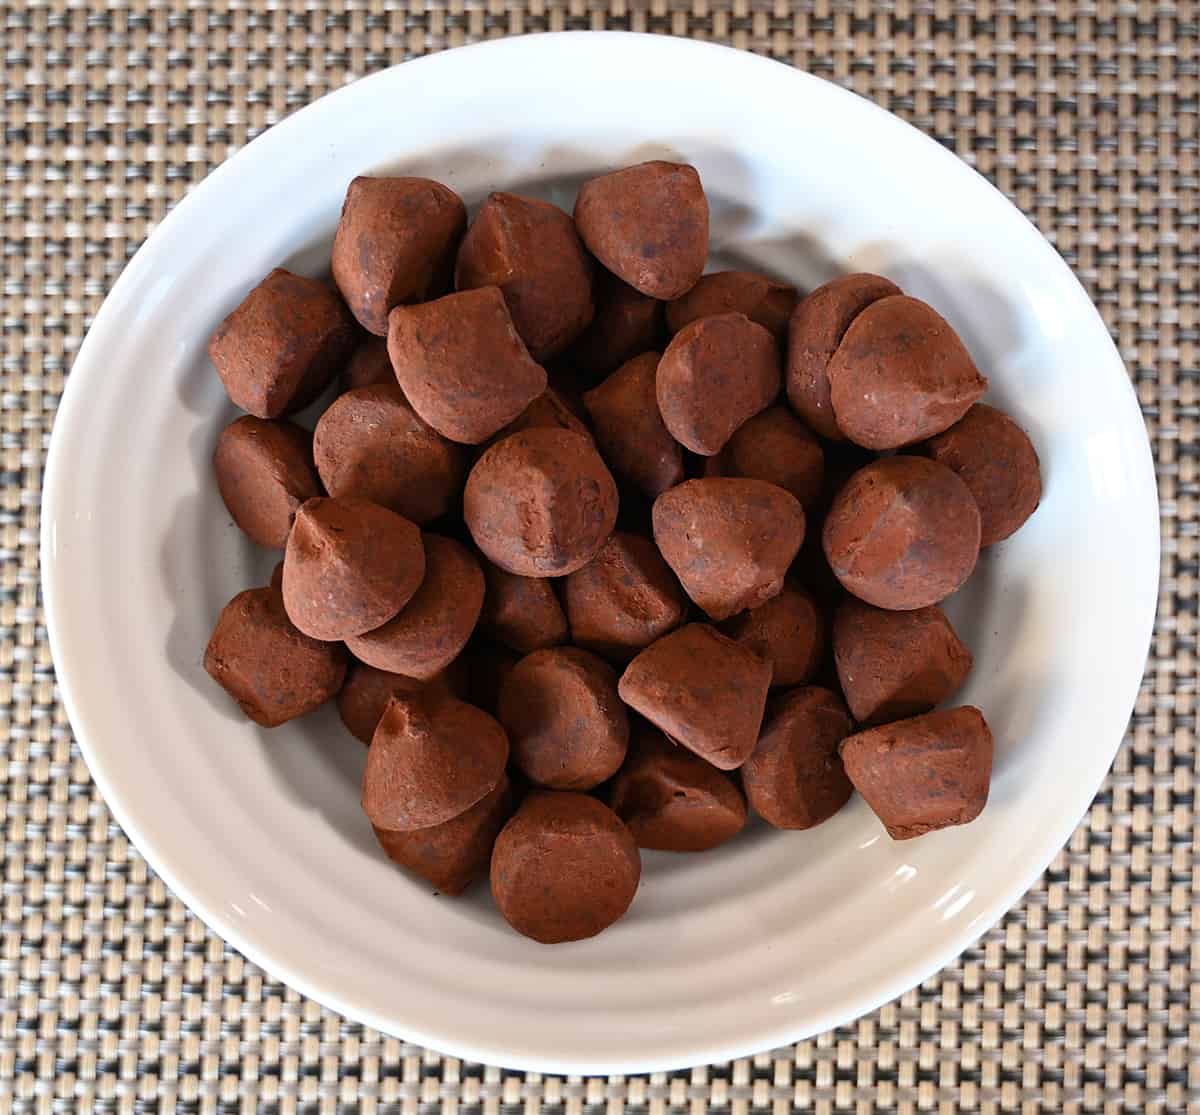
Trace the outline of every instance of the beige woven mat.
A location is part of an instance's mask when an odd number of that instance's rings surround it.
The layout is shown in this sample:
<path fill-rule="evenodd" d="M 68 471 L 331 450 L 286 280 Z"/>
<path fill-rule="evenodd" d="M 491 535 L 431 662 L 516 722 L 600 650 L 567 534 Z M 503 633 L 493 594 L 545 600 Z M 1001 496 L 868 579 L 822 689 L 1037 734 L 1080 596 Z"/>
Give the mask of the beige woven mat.
<path fill-rule="evenodd" d="M 388 10 L 380 0 L 262 0 L 115 0 L 0 3 L 3 239 L 0 560 L 0 789 L 4 810 L 3 946 L 0 955 L 0 1111 L 332 1111 L 596 1113 L 1011 1111 L 1200 1112 L 1200 864 L 1196 849 L 1198 431 L 1197 39 L 1195 0 L 1107 2 L 768 0 L 414 0 Z M 734 1063 L 642 1078 L 555 1080 L 463 1063 L 376 1034 L 320 1008 L 263 975 L 207 931 L 158 881 L 112 821 L 88 776 L 57 698 L 38 597 L 37 538 L 40 473 L 55 406 L 87 323 L 126 260 L 174 201 L 232 151 L 288 112 L 352 78 L 416 55 L 488 36 L 562 28 L 625 28 L 710 38 L 778 57 L 853 88 L 935 135 L 1008 193 L 1067 257 L 1099 305 L 1137 382 L 1159 464 L 1164 540 L 1162 596 L 1152 658 L 1127 742 L 1081 828 L 1026 900 L 956 964 L 874 1015 L 810 1041 Z"/>

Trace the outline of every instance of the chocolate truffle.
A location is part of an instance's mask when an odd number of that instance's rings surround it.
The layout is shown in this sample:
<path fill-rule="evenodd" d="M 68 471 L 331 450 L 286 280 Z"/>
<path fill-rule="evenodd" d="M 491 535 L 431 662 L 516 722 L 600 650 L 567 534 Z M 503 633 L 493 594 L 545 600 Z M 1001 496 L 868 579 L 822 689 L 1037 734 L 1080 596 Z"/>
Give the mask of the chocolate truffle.
<path fill-rule="evenodd" d="M 270 549 L 283 549 L 296 511 L 303 502 L 322 493 L 313 464 L 312 439 L 308 432 L 290 422 L 265 420 L 244 415 L 230 424 L 219 435 L 213 457 L 213 465 L 219 492 L 236 525 L 254 542 Z"/>
<path fill-rule="evenodd" d="M 341 646 L 317 641 L 298 631 L 285 614 L 278 592 L 268 587 L 242 591 L 223 609 L 204 654 L 204 668 L 233 698 L 248 718 L 268 729 L 310 712 L 335 695 L 342 685 L 346 670 L 345 652 Z"/>
<path fill-rule="evenodd" d="M 617 675 L 611 666 L 591 653 L 574 647 L 555 647 L 536 651 L 523 658 L 506 677 L 500 690 L 498 717 L 510 737 L 513 763 L 535 784 L 558 790 L 589 790 L 612 777 L 625 758 L 629 735 L 628 714 L 617 693 Z"/>
<path fill-rule="evenodd" d="M 454 442 L 480 444 L 512 421 L 548 386 L 544 369 L 532 360 L 513 327 L 506 304 L 498 288 L 490 286 L 455 294 L 421 305 L 396 307 L 389 320 L 388 347 L 398 381 L 414 410 L 433 428 Z"/>
<path fill-rule="evenodd" d="M 833 409 L 839 429 L 854 443 L 876 451 L 909 445 L 942 432 L 959 420 L 988 387 L 956 332 L 930 305 L 912 297 L 896 295 L 870 303 L 851 323 L 827 367 Z"/>
<path fill-rule="evenodd" d="M 594 283 L 595 315 L 591 324 L 563 356 L 562 363 L 571 376 L 585 386 L 608 374 L 640 353 L 658 348 L 663 338 L 663 303 L 637 291 L 606 271 L 598 269 Z"/>
<path fill-rule="evenodd" d="M 597 444 L 614 470 L 652 498 L 683 480 L 684 472 L 682 448 L 666 429 L 658 408 L 656 389 L 659 355 L 654 352 L 646 352 L 630 360 L 582 398 L 594 425 Z"/>
<path fill-rule="evenodd" d="M 727 313 L 701 319 L 688 324 L 676 334 L 659 361 L 656 382 L 656 396 L 664 424 L 674 438 L 690 450 L 704 456 L 716 455 L 745 421 L 769 406 L 779 393 L 781 380 L 779 351 L 770 333 L 741 313 Z"/>
<path fill-rule="evenodd" d="M 976 402 L 959 422 L 924 445 L 921 451 L 934 460 L 950 468 L 966 483 L 980 510 L 981 522 L 981 546 L 989 546 L 1010 536 L 1032 515 L 1039 505 L 1042 490 L 1039 459 L 1029 437 L 1014 420 L 1002 411 Z"/>
<path fill-rule="evenodd" d="M 508 757 L 508 740 L 501 725 L 484 711 L 454 699 L 432 698 L 424 693 L 411 697 L 393 697 L 385 709 L 369 748 L 362 786 L 362 806 L 373 826 L 392 831 L 408 831 L 439 825 L 458 816 L 489 794 L 502 781 Z"/>
<path fill-rule="evenodd" d="M 414 595 L 394 618 L 362 634 L 346 638 L 347 647 L 359 659 L 375 667 L 422 680 L 432 679 L 459 655 L 473 632 L 483 603 L 484 579 L 478 562 L 467 548 L 452 539 L 428 533 L 421 536 L 425 554 L 425 575 Z"/>
<path fill-rule="evenodd" d="M 591 266 L 571 218 L 556 206 L 531 198 L 500 192 L 490 194 L 464 237 L 457 259 L 456 282 L 459 291 L 493 285 L 501 289 L 515 327 L 534 359 L 543 361 L 564 350 L 583 330 L 593 317 Z"/>
<path fill-rule="evenodd" d="M 580 188 L 574 211 L 575 223 L 588 249 L 610 271 L 642 293 L 663 300 L 676 299 L 692 288 L 700 278 L 708 255 L 709 209 L 698 174 L 692 166 L 652 160 L 589 180 Z"/>
<path fill-rule="evenodd" d="M 593 560 L 564 579 L 564 599 L 573 642 L 616 661 L 625 661 L 680 624 L 686 614 L 687 602 L 675 577 L 652 541 L 646 538 L 617 530 Z"/>
<path fill-rule="evenodd" d="M 396 385 L 395 375 L 387 349 L 386 338 L 370 334 L 361 340 L 341 374 L 341 388 L 343 392 L 379 384 Z"/>
<path fill-rule="evenodd" d="M 336 293 L 322 282 L 276 268 L 222 321 L 208 343 L 208 353 L 232 402 L 258 418 L 271 419 L 293 413 L 314 400 L 345 364 L 358 338 L 352 319 Z"/>
<path fill-rule="evenodd" d="M 509 778 L 502 774 L 495 788 L 479 801 L 458 816 L 440 824 L 412 831 L 393 831 L 375 828 L 376 838 L 387 856 L 394 862 L 426 879 L 442 894 L 459 895 L 487 872 L 496 838 L 513 811 L 513 792 Z"/>
<path fill-rule="evenodd" d="M 532 402 L 510 423 L 495 435 L 495 441 L 514 433 L 533 428 L 550 428 L 565 429 L 584 436 L 591 440 L 591 433 L 560 392 L 549 387 Z"/>
<path fill-rule="evenodd" d="M 340 717 L 348 730 L 365 744 L 369 744 L 387 705 L 393 696 L 410 697 L 425 692 L 434 698 L 438 696 L 451 697 L 455 695 L 447 671 L 423 682 L 400 674 L 377 669 L 364 663 L 355 661 L 350 666 L 345 682 L 337 696 L 337 705 Z"/>
<path fill-rule="evenodd" d="M 568 634 L 567 619 L 549 579 L 515 576 L 486 561 L 484 568 L 486 589 L 480 625 L 492 637 L 523 654 L 566 642 Z"/>
<path fill-rule="evenodd" d="M 655 542 L 690 598 L 715 620 L 722 620 L 744 609 L 756 607 L 781 592 L 784 577 L 803 540 L 805 529 L 804 510 L 793 496 L 773 484 L 753 479 L 715 477 L 686 481 L 657 498 L 652 511 Z"/>
<path fill-rule="evenodd" d="M 704 624 L 689 624 L 663 637 L 633 659 L 618 682 L 621 699 L 673 739 L 723 771 L 738 768 L 753 750 L 759 731 L 771 676 L 771 666 L 743 645 Z"/>
<path fill-rule="evenodd" d="M 569 574 L 592 559 L 610 535 L 616 520 L 618 497 L 615 482 L 590 440 L 568 430 L 536 428 L 519 432 L 493 445 L 479 458 L 469 475 L 464 494 L 464 517 L 475 542 L 489 560 L 509 572 L 521 576 L 557 576 Z"/>
<path fill-rule="evenodd" d="M 830 400 L 830 386 L 827 372 L 829 363 L 853 319 L 874 301 L 901 293 L 900 288 L 883 277 L 867 273 L 856 273 L 835 279 L 819 287 L 798 303 L 789 322 L 786 391 L 791 406 L 813 431 L 827 440 L 840 441 L 845 436 L 838 427 Z"/>
<path fill-rule="evenodd" d="M 658 730 L 642 725 L 635 729 L 628 759 L 612 783 L 609 804 L 627 826 L 640 848 L 682 852 L 710 850 L 738 834 L 745 825 L 747 815 L 746 802 L 734 779 L 687 750 L 670 742 Z"/>
<path fill-rule="evenodd" d="M 349 307 L 364 329 L 379 336 L 387 334 L 389 311 L 399 304 L 424 301 L 446 292 L 452 275 L 454 255 L 466 226 L 466 209 L 459 196 L 442 184 L 427 179 L 408 177 L 387 178 L 359 176 L 349 184 L 332 250 L 332 275 Z"/>
<path fill-rule="evenodd" d="M 732 312 L 740 313 L 768 330 L 779 343 L 785 341 L 790 317 L 797 302 L 797 292 L 794 287 L 755 272 L 731 270 L 704 275 L 689 292 L 669 303 L 666 309 L 666 322 L 669 332 L 676 333 L 686 325 L 701 318 Z"/>
<path fill-rule="evenodd" d="M 993 757 L 993 737 L 979 709 L 969 706 L 934 712 L 863 731 L 842 741 L 841 756 L 850 780 L 895 840 L 909 839 L 941 828 L 968 823 L 979 815 L 987 802 Z"/>
<path fill-rule="evenodd" d="M 819 504 L 824 493 L 824 453 L 818 440 L 785 406 L 773 406 L 750 418 L 734 433 L 720 454 L 708 459 L 712 466 L 704 474 L 748 477 L 767 481 L 788 491 L 798 499 L 807 512 Z"/>
<path fill-rule="evenodd" d="M 975 567 L 979 551 L 980 517 L 978 508 L 966 485 L 946 466 L 915 456 L 897 456 L 878 460 L 855 473 L 836 495 L 823 527 L 823 546 L 832 570 L 846 589 L 866 602 L 893 610 L 913 610 L 939 602 L 962 586 Z"/>
<path fill-rule="evenodd" d="M 810 681 L 816 674 L 822 663 L 825 649 L 824 621 L 813 595 L 789 579 L 779 594 L 764 603 L 725 622 L 722 626 L 724 633 L 742 643 L 772 665 L 772 687 L 790 687 Z"/>
<path fill-rule="evenodd" d="M 419 528 L 408 520 L 379 505 L 356 496 L 310 499 L 297 511 L 285 552 L 281 594 L 289 617 L 300 630 L 317 639 L 338 640 L 369 631 L 395 616 L 409 601 L 425 576 L 425 560 Z"/>
<path fill-rule="evenodd" d="M 552 944 L 589 938 L 616 922 L 630 906 L 641 878 L 641 860 L 634 840 L 619 818 L 601 802 L 582 793 L 537 791 L 528 796 L 497 838 L 490 866 L 491 890 L 500 912 L 516 931 L 541 943 Z"/>
<path fill-rule="evenodd" d="M 833 648 L 840 685 L 855 719 L 864 725 L 885 723 L 927 712 L 947 698 L 963 683 L 972 666 L 972 655 L 957 636 L 942 610 L 935 605 L 904 612 L 883 610 L 849 597 L 839 606 L 833 624 Z"/>
<path fill-rule="evenodd" d="M 768 705 L 761 734 L 752 753 L 741 768 L 742 784 L 751 806 L 772 826 L 787 829 L 809 829 L 832 817 L 849 799 L 853 790 L 838 754 L 839 743 L 854 730 L 851 719 L 841 700 L 830 690 L 814 686 L 791 689 L 775 698 Z"/>

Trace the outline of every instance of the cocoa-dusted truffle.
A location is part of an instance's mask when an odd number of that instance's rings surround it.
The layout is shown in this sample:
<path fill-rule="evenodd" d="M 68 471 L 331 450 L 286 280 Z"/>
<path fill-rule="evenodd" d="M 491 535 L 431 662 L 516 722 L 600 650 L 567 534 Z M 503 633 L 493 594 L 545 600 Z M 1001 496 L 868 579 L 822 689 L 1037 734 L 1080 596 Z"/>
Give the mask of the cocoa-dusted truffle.
<path fill-rule="evenodd" d="M 278 592 L 270 588 L 258 588 L 240 592 L 223 609 L 204 654 L 204 668 L 225 689 L 249 718 L 268 729 L 310 712 L 335 695 L 342 685 L 346 670 L 345 652 L 341 646 L 317 641 L 298 631 L 285 614 Z"/>
<path fill-rule="evenodd" d="M 637 535 L 616 530 L 593 560 L 564 579 L 564 599 L 573 642 L 616 661 L 625 661 L 680 624 L 686 614 L 687 602 L 676 578 L 652 541 Z"/>
<path fill-rule="evenodd" d="M 409 697 L 425 692 L 433 698 L 456 696 L 447 671 L 423 682 L 400 674 L 377 669 L 364 663 L 355 661 L 350 665 L 345 682 L 337 696 L 337 705 L 340 717 L 349 731 L 364 743 L 369 744 L 387 705 L 394 696 Z"/>
<path fill-rule="evenodd" d="M 965 482 L 980 509 L 981 521 L 981 546 L 989 546 L 1010 536 L 1032 515 L 1039 505 L 1042 487 L 1038 455 L 1025 431 L 1009 416 L 999 409 L 976 402 L 957 423 L 925 444 L 921 451 L 934 460 L 950 468 Z"/>
<path fill-rule="evenodd" d="M 646 352 L 630 360 L 582 398 L 594 425 L 597 443 L 614 470 L 652 498 L 681 481 L 684 476 L 683 451 L 664 425 L 657 403 L 656 382 L 659 355 L 654 352 Z"/>
<path fill-rule="evenodd" d="M 288 615 L 298 628 L 314 638 L 336 641 L 369 631 L 396 615 L 409 601 L 425 576 L 425 560 L 419 528 L 408 520 L 379 505 L 356 496 L 310 499 L 297 511 L 285 553 L 281 592 Z"/>
<path fill-rule="evenodd" d="M 682 852 L 710 850 L 738 834 L 746 823 L 746 801 L 732 778 L 684 748 L 673 744 L 655 729 L 641 724 L 634 732 L 629 757 L 613 781 L 609 805 L 626 824 L 640 848 Z"/>
<path fill-rule="evenodd" d="M 583 386 L 594 383 L 597 377 L 607 375 L 637 354 L 658 348 L 663 341 L 663 303 L 637 291 L 603 269 L 598 269 L 594 282 L 595 315 L 592 322 L 563 356 L 562 363 L 566 371 Z"/>
<path fill-rule="evenodd" d="M 593 317 L 591 266 L 571 218 L 551 203 L 498 191 L 489 195 L 464 237 L 457 259 L 456 284 L 460 291 L 494 284 L 502 291 L 515 327 L 534 359 L 543 361 L 563 351 L 583 330 Z"/>
<path fill-rule="evenodd" d="M 789 323 L 786 389 L 791 406 L 813 431 L 827 440 L 840 441 L 845 436 L 838 427 L 830 400 L 830 386 L 827 372 L 829 363 L 853 319 L 874 301 L 901 293 L 900 288 L 885 278 L 868 273 L 857 273 L 840 277 L 822 285 L 799 302 Z"/>
<path fill-rule="evenodd" d="M 739 313 L 728 313 L 700 319 L 681 328 L 658 361 L 656 395 L 663 422 L 673 437 L 689 450 L 707 457 L 719 453 L 736 430 L 748 419 L 768 407 L 780 392 L 781 374 L 778 348 L 769 331 Z"/>
<path fill-rule="evenodd" d="M 740 767 L 753 749 L 758 735 L 771 676 L 771 666 L 746 647 L 707 625 L 692 623 L 664 636 L 633 659 L 620 679 L 619 693 L 623 701 L 675 740 L 723 771 Z"/>
<path fill-rule="evenodd" d="M 731 270 L 704 275 L 690 291 L 669 303 L 666 309 L 666 326 L 672 335 L 691 322 L 705 317 L 732 312 L 740 313 L 767 329 L 778 342 L 785 341 L 790 317 L 797 302 L 796 288 L 756 272 Z"/>
<path fill-rule="evenodd" d="M 486 589 L 480 625 L 492 637 L 523 654 L 567 642 L 568 630 L 567 619 L 549 579 L 516 576 L 488 562 L 484 566 Z"/>
<path fill-rule="evenodd" d="M 931 606 L 903 612 L 887 611 L 848 596 L 838 608 L 833 622 L 833 649 L 840 685 L 855 719 L 865 725 L 893 721 L 929 711 L 959 688 L 972 667 L 972 657 L 939 607 Z"/>
<path fill-rule="evenodd" d="M 322 494 L 313 463 L 311 434 L 290 422 L 265 420 L 250 416 L 242 416 L 230 424 L 219 435 L 213 457 L 213 465 L 219 492 L 236 525 L 254 542 L 268 548 L 283 550 L 296 511 L 304 501 Z"/>
<path fill-rule="evenodd" d="M 959 420 L 988 387 L 956 332 L 930 305 L 912 297 L 897 295 L 873 302 L 853 319 L 827 367 L 833 409 L 839 429 L 854 443 L 877 451 L 909 445 L 942 432 Z"/>
<path fill-rule="evenodd" d="M 580 434 L 591 440 L 591 433 L 560 392 L 549 387 L 535 399 L 510 423 L 495 435 L 496 441 L 512 434 L 531 428 L 551 428 L 564 429 Z"/>
<path fill-rule="evenodd" d="M 947 467 L 919 457 L 897 456 L 878 460 L 856 472 L 837 494 L 824 523 L 823 546 L 832 570 L 846 589 L 867 603 L 894 610 L 911 610 L 937 603 L 961 587 L 975 567 L 979 551 L 980 517 L 978 508 L 966 485 Z"/>
<path fill-rule="evenodd" d="M 505 678 L 500 693 L 498 717 L 509 735 L 514 763 L 534 784 L 562 790 L 590 790 L 615 774 L 625 757 L 629 736 L 628 716 L 617 692 L 617 674 L 608 664 L 589 652 L 574 647 L 556 647 L 536 651 L 523 658 Z"/>
<path fill-rule="evenodd" d="M 590 561 L 610 535 L 616 520 L 618 497 L 615 482 L 590 440 L 567 430 L 536 428 L 517 433 L 491 446 L 476 463 L 469 476 L 464 494 L 464 517 L 475 543 L 492 562 L 509 572 L 522 576 L 560 576 L 571 572 Z"/>
<path fill-rule="evenodd" d="M 821 502 L 825 486 L 824 453 L 818 440 L 785 406 L 772 406 L 747 420 L 731 437 L 720 454 L 709 459 L 705 474 L 748 477 L 768 481 L 793 494 L 808 512 Z"/>
<path fill-rule="evenodd" d="M 491 286 L 450 295 L 422 305 L 395 307 L 389 320 L 388 347 L 398 381 L 414 410 L 433 428 L 454 442 L 480 444 L 512 421 L 547 387 L 546 372 L 530 356 L 515 330 L 499 288 Z"/>
<path fill-rule="evenodd" d="M 934 712 L 863 731 L 842 741 L 841 755 L 849 778 L 895 841 L 912 838 L 944 827 L 965 824 L 976 818 L 987 802 L 993 758 L 993 737 L 979 709 L 969 706 Z"/>
<path fill-rule="evenodd" d="M 374 827 L 395 831 L 409 831 L 439 825 L 456 817 L 488 795 L 503 778 L 508 755 L 508 740 L 501 725 L 484 711 L 454 699 L 433 698 L 420 693 L 413 697 L 394 697 L 387 706 L 370 744 L 362 785 L 362 807 Z"/>
<path fill-rule="evenodd" d="M 449 538 L 426 533 L 422 537 L 425 554 L 425 576 L 415 594 L 394 618 L 362 634 L 345 638 L 348 648 L 359 659 L 378 668 L 423 680 L 433 678 L 456 658 L 465 646 L 478 620 L 484 597 L 484 578 L 478 562 L 464 546 Z"/>
<path fill-rule="evenodd" d="M 543 791 L 532 792 L 497 837 L 490 866 L 491 890 L 501 914 L 516 931 L 542 943 L 551 944 L 590 938 L 618 920 L 630 906 L 640 881 L 641 861 L 634 839 L 618 817 L 603 803 L 582 793 Z"/>
<path fill-rule="evenodd" d="M 379 336 L 388 333 L 388 312 L 397 305 L 436 297 L 448 289 L 453 268 L 454 255 L 466 225 L 466 209 L 458 195 L 444 185 L 428 179 L 408 177 L 387 178 L 359 176 L 348 187 L 332 250 L 332 274 L 350 309 L 364 329 Z"/>
<path fill-rule="evenodd" d="M 513 811 L 513 792 L 509 778 L 502 774 L 495 788 L 467 810 L 442 824 L 405 832 L 374 828 L 375 835 L 382 849 L 392 861 L 426 879 L 442 894 L 459 895 L 487 872 L 496 838 Z"/>
<path fill-rule="evenodd" d="M 658 497 L 653 508 L 654 540 L 690 598 L 715 620 L 722 620 L 746 608 L 755 608 L 780 592 L 787 569 L 796 556 L 804 537 L 805 517 L 800 503 L 791 495 L 773 484 L 754 479 L 714 477 L 687 481 Z"/>
<path fill-rule="evenodd" d="M 349 361 L 341 373 L 341 388 L 343 392 L 379 384 L 396 385 L 395 374 L 387 350 L 386 337 L 370 334 L 360 341 Z"/>
<path fill-rule="evenodd" d="M 772 687 L 790 687 L 810 681 L 816 674 L 822 663 L 826 644 L 824 620 L 812 594 L 793 581 L 788 581 L 776 596 L 757 607 L 733 617 L 721 626 L 724 633 L 742 643 L 772 665 Z"/>
<path fill-rule="evenodd" d="M 760 737 L 751 755 L 741 767 L 742 784 L 751 805 L 771 825 L 786 829 L 807 829 L 822 823 L 843 807 L 853 791 L 838 754 L 838 745 L 854 728 L 843 702 L 830 690 L 810 685 L 783 693 L 769 703 Z"/>
<path fill-rule="evenodd" d="M 575 223 L 587 247 L 608 270 L 645 295 L 664 300 L 676 299 L 692 288 L 701 277 L 708 252 L 709 210 L 697 171 L 691 166 L 653 160 L 589 180 L 580 188 L 574 210 Z"/>
<path fill-rule="evenodd" d="M 208 353 L 231 400 L 242 409 L 261 419 L 277 418 L 295 412 L 314 400 L 335 376 L 353 351 L 358 335 L 350 315 L 336 293 L 322 282 L 278 268 L 271 271 L 219 325 L 208 343 Z"/>

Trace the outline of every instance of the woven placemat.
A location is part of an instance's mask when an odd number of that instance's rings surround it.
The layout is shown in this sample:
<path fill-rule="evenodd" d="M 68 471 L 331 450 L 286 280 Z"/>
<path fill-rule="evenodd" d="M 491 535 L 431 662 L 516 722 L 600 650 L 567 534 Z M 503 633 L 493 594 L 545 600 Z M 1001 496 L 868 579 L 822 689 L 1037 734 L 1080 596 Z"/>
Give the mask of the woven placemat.
<path fill-rule="evenodd" d="M 4 807 L 3 949 L 0 955 L 0 1112 L 177 1111 L 634 1112 L 1106 1111 L 1200 1112 L 1200 865 L 1196 850 L 1198 421 L 1197 10 L 1193 0 L 1094 2 L 762 0 L 431 0 L 402 3 L 314 0 L 112 0 L 0 3 L 3 240 L 0 561 L 0 793 Z M 1163 581 L 1156 639 L 1129 736 L 1085 821 L 1025 901 L 953 966 L 859 1023 L 749 1060 L 642 1078 L 557 1079 L 458 1062 L 349 1023 L 268 978 L 210 933 L 163 887 L 112 821 L 83 764 L 57 696 L 39 601 L 37 547 L 41 471 L 51 423 L 72 358 L 95 310 L 130 255 L 189 185 L 283 115 L 353 78 L 423 53 L 498 34 L 587 28 L 633 29 L 714 39 L 783 59 L 856 90 L 936 136 L 1010 195 L 1068 259 L 1100 308 L 1136 380 L 1157 458 L 1163 514 Z"/>

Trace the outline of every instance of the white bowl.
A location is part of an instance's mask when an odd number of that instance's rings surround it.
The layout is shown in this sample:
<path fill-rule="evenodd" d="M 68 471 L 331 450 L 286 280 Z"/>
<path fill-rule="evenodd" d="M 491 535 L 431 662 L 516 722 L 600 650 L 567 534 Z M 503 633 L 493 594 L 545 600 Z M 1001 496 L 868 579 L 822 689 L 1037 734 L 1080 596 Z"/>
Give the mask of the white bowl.
<path fill-rule="evenodd" d="M 42 558 L 48 625 L 63 698 L 89 766 L 114 815 L 151 864 L 201 918 L 255 962 L 304 993 L 365 1024 L 471 1059 L 554 1072 L 633 1072 L 715 1061 L 787 1043 L 852 1019 L 908 989 L 947 963 L 1018 900 L 1068 837 L 1099 786 L 1120 741 L 1142 672 L 1156 598 L 1158 539 L 1153 468 L 1136 399 L 1103 324 L 1059 256 L 999 193 L 945 150 L 874 106 L 828 83 L 751 55 L 672 38 L 571 33 L 509 40 L 448 52 L 386 71 L 332 94 L 268 131 L 208 178 L 163 222 L 114 286 L 77 358 L 54 430 L 43 507 Z M 752 830 L 719 852 L 695 857 L 648 853 L 639 897 L 623 922 L 591 941 L 548 948 L 516 936 L 491 907 L 485 885 L 463 901 L 440 897 L 384 860 L 357 803 L 364 752 L 328 711 L 268 733 L 246 722 L 201 669 L 202 652 L 221 605 L 244 586 L 264 582 L 274 556 L 253 553 L 224 512 L 209 470 L 214 438 L 233 413 L 204 354 L 211 329 L 273 265 L 322 271 L 347 181 L 364 171 L 430 175 L 477 203 L 493 187 L 537 192 L 569 207 L 577 182 L 602 170 L 658 156 L 694 162 L 711 197 L 717 258 L 771 270 L 807 288 L 844 270 L 879 270 L 936 306 L 959 330 L 993 385 L 990 397 L 1028 428 L 1041 455 L 1046 490 L 1040 510 L 1015 538 L 993 549 L 950 609 L 977 662 L 960 700 L 983 707 L 998 741 L 991 802 L 973 825 L 893 844 L 860 799 L 811 833 Z"/>

